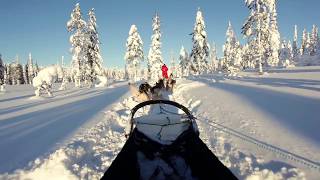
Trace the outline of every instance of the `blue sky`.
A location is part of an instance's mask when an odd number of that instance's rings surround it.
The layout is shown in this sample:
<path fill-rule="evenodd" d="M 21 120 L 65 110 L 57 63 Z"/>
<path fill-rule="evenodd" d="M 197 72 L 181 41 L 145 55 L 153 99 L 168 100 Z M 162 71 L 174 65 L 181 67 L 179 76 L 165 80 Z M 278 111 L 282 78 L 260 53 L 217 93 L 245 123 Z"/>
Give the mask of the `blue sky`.
<path fill-rule="evenodd" d="M 124 62 L 123 58 L 125 51 L 125 45 L 131 23 L 136 25 L 144 43 L 145 56 L 147 56 L 150 44 L 152 18 L 156 11 L 159 13 L 162 24 L 162 29 L 163 36 L 162 40 L 163 46 L 162 51 L 165 62 L 169 62 L 170 55 L 173 54 L 177 58 L 182 44 L 190 52 L 191 44 L 191 34 L 194 24 L 196 11 L 199 6 L 202 9 L 207 27 L 208 41 L 216 43 L 220 56 L 222 47 L 225 40 L 225 33 L 229 19 L 231 21 L 239 39 L 244 39 L 240 33 L 241 26 L 244 22 L 249 13 L 248 9 L 244 6 L 244 0 L 125 0 L 81 0 L 77 1 L 71 0 L 0 0 L 0 52 L 6 62 L 11 62 L 18 54 L 21 63 L 25 63 L 30 51 L 34 59 L 41 65 L 48 65 L 56 63 L 63 56 L 65 56 L 65 61 L 70 62 L 71 55 L 69 52 L 70 47 L 69 38 L 70 34 L 66 29 L 66 22 L 70 19 L 70 14 L 76 3 L 79 1 L 84 18 L 87 19 L 87 13 L 90 8 L 95 8 L 101 44 L 102 55 L 104 59 L 104 65 L 107 67 L 124 67 Z M 300 36 L 304 27 L 311 31 L 312 24 L 320 25 L 319 0 L 279 0 L 278 5 L 278 24 L 280 29 L 281 37 L 285 39 L 292 39 L 293 28 L 294 24 L 298 24 Z"/>

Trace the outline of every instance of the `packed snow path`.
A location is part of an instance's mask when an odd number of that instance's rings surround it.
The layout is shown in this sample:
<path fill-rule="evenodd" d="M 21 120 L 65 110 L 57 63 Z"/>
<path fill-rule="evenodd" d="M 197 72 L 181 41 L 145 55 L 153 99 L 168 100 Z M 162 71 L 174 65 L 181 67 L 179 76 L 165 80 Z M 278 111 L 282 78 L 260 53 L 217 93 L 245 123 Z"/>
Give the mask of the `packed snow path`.
<path fill-rule="evenodd" d="M 21 87 L 8 87 L 6 96 L 0 96 L 0 163 L 0 173 L 9 172 L 26 166 L 28 162 L 33 160 L 47 153 L 51 152 L 61 145 L 64 141 L 73 136 L 75 132 L 80 131 L 90 124 L 96 124 L 103 116 L 102 110 L 104 110 L 111 104 L 115 102 L 128 91 L 125 83 L 121 84 L 116 84 L 114 88 L 91 89 L 83 88 L 81 90 L 75 89 L 64 91 L 55 91 L 53 97 L 34 97 L 33 90 L 30 86 L 23 86 L 28 91 L 22 91 Z"/>
<path fill-rule="evenodd" d="M 320 175 L 319 167 L 320 163 L 320 136 L 319 131 L 320 123 L 319 118 L 320 96 L 320 67 L 306 67 L 302 68 L 273 70 L 262 76 L 255 75 L 255 73 L 244 73 L 240 76 L 234 77 L 226 77 L 220 74 L 190 78 L 182 82 L 188 90 L 181 93 L 185 99 L 198 101 L 197 106 L 194 110 L 201 123 L 204 123 L 203 127 L 212 125 L 213 131 L 222 131 L 221 127 L 217 130 L 217 124 L 222 125 L 227 132 L 223 132 L 228 137 L 233 131 L 238 133 L 235 135 L 243 134 L 242 138 L 236 137 L 234 135 L 230 136 L 232 146 L 236 147 L 246 154 L 252 154 L 258 159 L 261 157 L 266 163 L 265 167 L 271 167 L 274 172 L 281 171 L 281 167 L 297 167 L 305 171 L 308 179 L 317 179 Z M 246 138 L 247 143 L 242 140 Z M 255 139 L 254 144 L 251 138 Z"/>

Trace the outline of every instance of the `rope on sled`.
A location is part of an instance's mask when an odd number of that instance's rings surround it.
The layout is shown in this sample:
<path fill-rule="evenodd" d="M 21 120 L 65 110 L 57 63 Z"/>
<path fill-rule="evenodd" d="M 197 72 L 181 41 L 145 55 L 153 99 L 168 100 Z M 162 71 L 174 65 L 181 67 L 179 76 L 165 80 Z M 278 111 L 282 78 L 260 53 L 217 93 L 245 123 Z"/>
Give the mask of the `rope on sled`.
<path fill-rule="evenodd" d="M 232 129 L 215 122 L 210 123 L 200 119 L 196 118 L 199 121 L 206 124 L 207 125 L 230 135 L 238 138 L 244 141 L 248 142 L 257 146 L 260 148 L 267 150 L 276 154 L 277 154 L 282 157 L 296 162 L 307 167 L 315 170 L 320 171 L 320 164 L 318 163 L 303 157 L 287 151 L 275 146 L 261 141 L 249 136 L 236 131 Z"/>

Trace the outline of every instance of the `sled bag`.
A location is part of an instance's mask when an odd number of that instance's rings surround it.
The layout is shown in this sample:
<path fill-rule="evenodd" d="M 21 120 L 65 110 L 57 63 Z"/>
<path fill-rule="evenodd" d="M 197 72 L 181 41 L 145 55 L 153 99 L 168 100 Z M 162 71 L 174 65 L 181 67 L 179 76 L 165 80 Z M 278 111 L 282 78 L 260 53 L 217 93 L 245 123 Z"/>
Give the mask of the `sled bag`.
<path fill-rule="evenodd" d="M 228 168 L 224 166 L 199 137 L 197 133 L 191 128 L 185 131 L 170 145 L 164 145 L 152 140 L 142 133 L 135 129 L 116 158 L 115 159 L 102 178 L 104 180 L 140 180 L 159 179 L 163 180 L 168 179 L 178 180 L 183 179 L 197 179 L 201 180 L 214 179 L 229 179 L 227 180 L 237 179 Z"/>

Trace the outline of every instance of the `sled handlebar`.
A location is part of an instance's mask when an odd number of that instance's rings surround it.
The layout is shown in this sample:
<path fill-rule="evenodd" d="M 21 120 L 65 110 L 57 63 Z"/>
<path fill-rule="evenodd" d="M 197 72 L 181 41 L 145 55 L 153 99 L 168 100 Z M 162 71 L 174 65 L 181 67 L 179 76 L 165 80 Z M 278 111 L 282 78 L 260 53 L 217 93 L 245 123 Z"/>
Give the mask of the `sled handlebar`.
<path fill-rule="evenodd" d="M 140 103 L 134 107 L 131 111 L 131 118 L 132 120 L 136 112 L 137 111 L 141 108 L 148 105 L 159 104 L 166 104 L 174 106 L 184 111 L 189 118 L 193 117 L 190 111 L 184 106 L 176 102 L 168 100 L 151 100 L 147 101 Z"/>
<path fill-rule="evenodd" d="M 131 126 L 129 134 L 127 136 L 131 134 L 133 130 L 133 121 L 135 113 L 141 108 L 148 105 L 159 104 L 166 104 L 174 106 L 184 111 L 184 112 L 190 119 L 191 121 L 194 118 L 190 111 L 184 106 L 176 102 L 168 100 L 151 100 L 147 101 L 140 103 L 134 107 L 131 111 Z"/>

